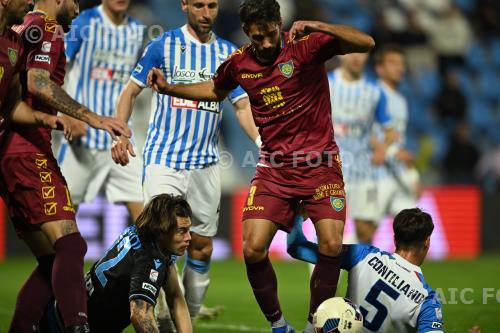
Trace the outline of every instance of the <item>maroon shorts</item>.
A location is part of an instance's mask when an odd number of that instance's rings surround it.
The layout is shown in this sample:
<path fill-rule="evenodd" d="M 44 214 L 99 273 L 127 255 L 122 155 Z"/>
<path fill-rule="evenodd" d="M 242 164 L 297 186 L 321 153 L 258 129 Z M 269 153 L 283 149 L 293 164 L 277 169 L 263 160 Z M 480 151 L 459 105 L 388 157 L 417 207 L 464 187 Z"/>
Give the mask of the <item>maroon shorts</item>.
<path fill-rule="evenodd" d="M 292 229 L 294 216 L 297 212 L 299 204 L 302 202 L 307 213 L 313 222 L 323 219 L 332 219 L 345 221 L 346 215 L 346 203 L 343 178 L 341 168 L 340 161 L 337 157 L 330 165 L 324 164 L 317 167 L 301 166 L 291 169 L 284 169 L 261 167 L 257 167 L 256 173 L 252 181 L 249 193 L 243 209 L 243 220 L 252 219 L 267 219 L 279 224 L 282 229 L 288 232 Z"/>
<path fill-rule="evenodd" d="M 9 216 L 13 222 L 19 237 L 24 232 L 39 230 L 39 225 L 47 222 L 61 220 L 75 220 L 75 212 L 67 186 L 66 182 L 52 154 L 32 153 L 19 153 L 17 154 L 8 154 L 1 157 L 0 168 L 2 179 L 1 183 L 4 188 L 0 191 L 7 204 Z"/>

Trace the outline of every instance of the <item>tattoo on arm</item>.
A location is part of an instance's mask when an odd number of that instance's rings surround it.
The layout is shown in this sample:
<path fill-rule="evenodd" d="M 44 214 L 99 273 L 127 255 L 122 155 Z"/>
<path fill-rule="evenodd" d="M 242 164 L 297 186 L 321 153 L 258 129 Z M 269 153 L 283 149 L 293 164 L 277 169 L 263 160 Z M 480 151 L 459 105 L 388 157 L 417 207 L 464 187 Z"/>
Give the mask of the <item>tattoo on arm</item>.
<path fill-rule="evenodd" d="M 154 317 L 154 306 L 144 301 L 139 299 L 135 299 L 130 302 L 131 314 L 131 321 L 136 332 L 139 333 L 159 333 L 158 327 Z"/>
<path fill-rule="evenodd" d="M 49 106 L 59 111 L 77 119 L 88 122 L 91 111 L 86 108 L 77 102 L 66 93 L 60 86 L 56 84 L 50 79 L 50 75 L 48 71 L 41 69 L 31 69 L 33 79 L 34 89 L 30 90 L 35 94 L 35 96 Z"/>

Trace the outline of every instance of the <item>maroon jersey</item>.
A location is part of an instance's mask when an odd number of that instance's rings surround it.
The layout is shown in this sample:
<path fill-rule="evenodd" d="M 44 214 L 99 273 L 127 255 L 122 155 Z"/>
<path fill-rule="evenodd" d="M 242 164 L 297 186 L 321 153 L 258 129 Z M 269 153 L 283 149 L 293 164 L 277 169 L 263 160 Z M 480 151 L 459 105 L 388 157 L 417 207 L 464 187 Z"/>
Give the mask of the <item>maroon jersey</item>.
<path fill-rule="evenodd" d="M 0 36 L 0 45 L 3 45 L 0 49 L 0 145 L 6 128 L 6 120 L 9 116 L 3 113 L 6 111 L 4 109 L 6 101 L 13 78 L 20 70 L 23 63 L 22 56 L 23 50 L 22 41 L 16 33 L 9 28 L 5 28 L 3 35 Z"/>
<path fill-rule="evenodd" d="M 324 62 L 333 56 L 341 53 L 338 40 L 330 35 L 322 33 L 313 33 L 300 39 L 296 44 L 288 42 L 288 33 L 283 33 L 280 53 L 272 65 L 263 65 L 256 59 L 252 46 L 247 46 L 238 50 L 225 62 L 219 67 L 213 80 L 216 88 L 223 90 L 231 90 L 240 85 L 247 93 L 250 99 L 253 117 L 261 135 L 262 141 L 260 162 L 275 167 L 289 168 L 316 158 L 321 154 L 337 152 L 338 148 L 334 139 L 331 115 L 331 106 L 328 82 Z"/>
<path fill-rule="evenodd" d="M 55 115 L 57 112 L 44 104 L 27 91 L 26 73 L 31 69 L 43 69 L 49 71 L 51 75 L 51 80 L 57 84 L 62 85 L 64 81 L 66 60 L 64 49 L 64 33 L 61 26 L 53 19 L 46 16 L 43 12 L 36 11 L 30 13 L 25 16 L 23 24 L 13 28 L 23 39 L 26 57 L 26 71 L 21 78 L 23 86 L 23 98 L 32 108 L 46 113 Z M 6 140 L 6 153 L 38 152 L 42 152 L 51 154 L 51 129 L 41 127 L 17 125 L 16 123 L 12 128 Z"/>

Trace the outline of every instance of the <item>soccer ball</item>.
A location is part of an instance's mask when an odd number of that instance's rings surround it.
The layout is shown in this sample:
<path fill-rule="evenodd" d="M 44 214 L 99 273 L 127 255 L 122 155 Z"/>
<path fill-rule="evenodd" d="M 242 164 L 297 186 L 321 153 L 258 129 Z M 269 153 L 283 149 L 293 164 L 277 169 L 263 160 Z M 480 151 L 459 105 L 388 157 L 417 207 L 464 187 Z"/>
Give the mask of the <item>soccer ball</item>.
<path fill-rule="evenodd" d="M 326 300 L 319 306 L 313 317 L 313 323 L 316 333 L 357 333 L 361 332 L 363 325 L 363 317 L 357 306 L 348 299 L 340 297 L 335 297 Z"/>

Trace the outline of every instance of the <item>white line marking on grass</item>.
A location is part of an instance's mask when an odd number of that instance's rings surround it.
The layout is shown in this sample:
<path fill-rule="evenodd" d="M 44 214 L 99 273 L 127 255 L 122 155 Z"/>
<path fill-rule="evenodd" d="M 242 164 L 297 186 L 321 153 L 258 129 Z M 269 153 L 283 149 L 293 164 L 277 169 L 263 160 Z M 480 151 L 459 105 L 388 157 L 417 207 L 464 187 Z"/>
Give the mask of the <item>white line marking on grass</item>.
<path fill-rule="evenodd" d="M 195 327 L 207 329 L 212 330 L 236 332 L 269 332 L 269 329 L 250 327 L 245 325 L 227 324 L 216 324 L 202 323 L 198 323 Z"/>

